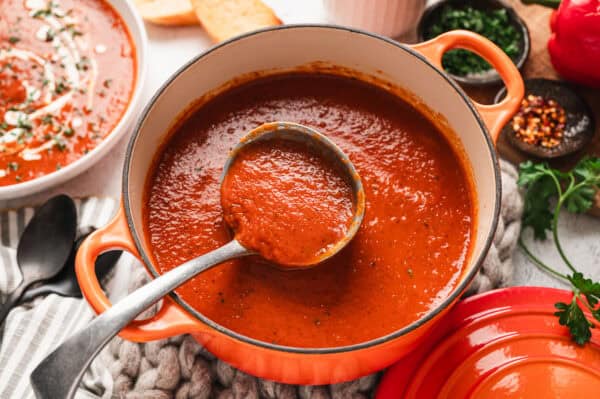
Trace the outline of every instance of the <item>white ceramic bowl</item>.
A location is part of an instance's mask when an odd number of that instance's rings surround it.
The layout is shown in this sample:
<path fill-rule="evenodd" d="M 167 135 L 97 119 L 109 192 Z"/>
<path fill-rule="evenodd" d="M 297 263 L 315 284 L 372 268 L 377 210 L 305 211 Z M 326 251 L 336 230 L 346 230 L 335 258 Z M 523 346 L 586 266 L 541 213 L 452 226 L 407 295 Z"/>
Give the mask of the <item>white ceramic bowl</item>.
<path fill-rule="evenodd" d="M 324 5 L 331 23 L 353 27 L 393 38 L 400 36 L 415 29 L 425 9 L 426 0 L 324 0 Z"/>
<path fill-rule="evenodd" d="M 76 161 L 50 174 L 22 183 L 0 187 L 0 200 L 6 200 L 26 196 L 58 185 L 82 173 L 93 165 L 109 152 L 130 129 L 137 115 L 136 111 L 141 108 L 141 94 L 146 74 L 147 36 L 143 22 L 133 7 L 132 3 L 127 0 L 106 0 L 110 5 L 118 12 L 128 28 L 135 48 L 137 60 L 136 65 L 136 81 L 130 102 L 121 119 L 109 135 L 104 138 L 97 147 Z"/>

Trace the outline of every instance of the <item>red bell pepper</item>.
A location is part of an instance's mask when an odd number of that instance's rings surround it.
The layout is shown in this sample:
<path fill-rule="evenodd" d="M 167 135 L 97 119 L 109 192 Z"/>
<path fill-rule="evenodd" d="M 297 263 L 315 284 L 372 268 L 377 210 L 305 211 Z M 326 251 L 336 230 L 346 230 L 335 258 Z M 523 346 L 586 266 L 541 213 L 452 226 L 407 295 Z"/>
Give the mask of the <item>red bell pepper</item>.
<path fill-rule="evenodd" d="M 600 0 L 522 0 L 526 4 L 538 4 L 552 7 L 556 9 L 552 14 L 550 24 L 552 33 L 548 43 L 548 49 L 552 63 L 556 71 L 565 79 L 588 86 L 600 87 Z"/>

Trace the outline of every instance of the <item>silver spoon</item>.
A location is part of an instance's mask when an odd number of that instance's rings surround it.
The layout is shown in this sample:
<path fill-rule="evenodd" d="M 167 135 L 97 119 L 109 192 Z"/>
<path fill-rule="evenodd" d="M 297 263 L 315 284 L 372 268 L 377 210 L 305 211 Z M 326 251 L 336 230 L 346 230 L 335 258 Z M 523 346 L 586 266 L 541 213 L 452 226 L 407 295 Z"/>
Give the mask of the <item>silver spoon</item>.
<path fill-rule="evenodd" d="M 27 288 L 37 282 L 50 279 L 60 272 L 70 254 L 76 234 L 77 213 L 73 200 L 65 195 L 60 195 L 50 199 L 39 208 L 26 227 L 20 238 L 17 249 L 17 261 L 22 274 L 22 281 L 18 287 L 8 295 L 7 299 L 0 307 L 0 325 L 10 311 L 17 303 Z"/>
<path fill-rule="evenodd" d="M 147 308 L 196 275 L 228 260 L 255 254 L 234 239 L 223 246 L 204 255 L 191 260 L 173 269 L 133 292 L 93 320 L 87 327 L 70 337 L 42 361 L 31 374 L 31 382 L 38 399 L 68 399 L 73 398 L 82 376 L 94 358 L 107 343 L 123 328 Z M 314 263 L 319 263 L 339 252 L 356 234 L 364 216 L 365 198 L 363 187 L 359 176 L 348 157 L 332 142 L 317 131 L 299 124 L 284 122 L 276 122 L 263 125 L 252 131 L 231 151 L 222 176 L 226 174 L 234 159 L 243 147 L 253 142 L 278 138 L 304 142 L 320 150 L 322 154 L 340 165 L 340 169 L 347 175 L 352 183 L 354 210 L 352 222 L 345 236 L 336 243 Z"/>
<path fill-rule="evenodd" d="M 65 297 L 71 297 L 82 298 L 82 293 L 78 283 L 75 271 L 75 258 L 77 251 L 83 240 L 95 230 L 91 225 L 80 229 L 68 259 L 59 273 L 52 278 L 35 287 L 26 290 L 19 303 L 24 303 L 32 300 L 41 295 L 56 294 Z M 109 251 L 99 256 L 96 261 L 96 272 L 98 280 L 102 281 L 105 276 L 110 272 L 120 257 L 122 251 Z"/>

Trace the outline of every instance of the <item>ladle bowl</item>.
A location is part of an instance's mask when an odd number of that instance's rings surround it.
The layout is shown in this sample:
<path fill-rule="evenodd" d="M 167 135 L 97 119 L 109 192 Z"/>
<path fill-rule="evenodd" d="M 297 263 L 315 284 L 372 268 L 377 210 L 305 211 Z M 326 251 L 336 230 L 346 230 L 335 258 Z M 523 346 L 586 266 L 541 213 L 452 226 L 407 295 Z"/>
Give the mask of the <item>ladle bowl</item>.
<path fill-rule="evenodd" d="M 347 180 L 352 190 L 353 212 L 352 219 L 344 236 L 316 258 L 309 263 L 301 265 L 302 267 L 314 266 L 332 257 L 347 245 L 356 234 L 363 220 L 365 209 L 365 194 L 361 179 L 349 157 L 333 142 L 319 131 L 304 125 L 296 123 L 280 121 L 262 124 L 245 135 L 231 151 L 226 162 L 219 182 L 222 184 L 233 163 L 237 160 L 240 153 L 250 145 L 258 142 L 274 140 L 287 140 L 300 143 L 309 147 L 323 158 L 333 162 L 333 163 Z M 289 264 L 285 268 L 298 266 Z"/>

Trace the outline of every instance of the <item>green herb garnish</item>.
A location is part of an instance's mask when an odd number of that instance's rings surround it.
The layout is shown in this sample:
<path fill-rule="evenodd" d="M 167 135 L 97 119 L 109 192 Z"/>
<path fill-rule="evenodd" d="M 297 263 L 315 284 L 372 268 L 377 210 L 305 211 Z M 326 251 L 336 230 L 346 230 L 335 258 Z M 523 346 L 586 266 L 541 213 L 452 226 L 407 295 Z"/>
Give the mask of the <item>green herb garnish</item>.
<path fill-rule="evenodd" d="M 64 151 L 66 148 L 66 144 L 63 138 L 58 135 L 54 135 L 56 136 L 53 136 L 54 146 L 60 150 L 60 151 Z"/>
<path fill-rule="evenodd" d="M 52 125 L 53 123 L 53 116 L 50 114 L 45 114 L 41 119 L 42 124 L 48 125 Z"/>
<path fill-rule="evenodd" d="M 17 127 L 28 131 L 32 130 L 33 127 L 31 121 L 25 117 L 19 116 L 17 120 Z"/>
<path fill-rule="evenodd" d="M 520 44 L 522 40 L 522 32 L 511 23 L 507 10 L 503 9 L 491 10 L 482 10 L 467 6 L 445 5 L 439 12 L 437 20 L 432 23 L 425 35 L 426 39 L 430 39 L 445 32 L 456 29 L 466 29 L 485 36 L 497 45 L 514 61 L 520 53 Z M 465 76 L 471 74 L 476 74 L 490 70 L 491 66 L 482 58 L 475 54 L 466 50 L 457 49 L 446 52 L 443 57 L 442 64 L 445 70 L 452 74 L 459 76 Z"/>
<path fill-rule="evenodd" d="M 68 90 L 69 90 L 69 86 L 63 79 L 56 84 L 54 92 L 58 95 L 59 95 Z"/>
<path fill-rule="evenodd" d="M 87 71 L 89 68 L 90 60 L 88 57 L 84 56 L 82 56 L 79 62 L 76 63 L 76 69 L 80 71 Z"/>
<path fill-rule="evenodd" d="M 56 34 L 55 33 L 52 29 L 47 29 L 45 36 L 45 41 L 48 42 L 52 42 L 55 37 Z"/>
<path fill-rule="evenodd" d="M 11 70 L 12 70 L 13 66 L 11 63 L 6 63 L 1 67 L 0 68 L 0 73 L 1 73 L 8 69 Z"/>
<path fill-rule="evenodd" d="M 8 40 L 11 44 L 15 44 L 19 42 L 20 40 L 20 38 L 15 36 L 10 36 L 8 39 Z"/>
<path fill-rule="evenodd" d="M 554 243 L 562 260 L 570 270 L 570 274 L 563 274 L 543 262 L 532 253 L 520 236 L 519 244 L 529 259 L 540 268 L 571 285 L 574 297 L 570 303 L 555 303 L 560 324 L 568 327 L 574 341 L 582 346 L 591 339 L 591 330 L 600 320 L 600 309 L 596 308 L 600 300 L 600 283 L 587 278 L 578 271 L 566 255 L 558 237 L 558 218 L 562 208 L 572 213 L 582 213 L 587 211 L 593 206 L 596 190 L 600 189 L 600 157 L 583 159 L 569 172 L 564 172 L 551 168 L 545 163 L 534 164 L 530 161 L 521 164 L 518 185 L 527 188 L 523 221 L 523 229 L 532 228 L 535 239 L 547 239 L 547 232 L 551 231 Z M 584 312 L 587 308 L 592 317 L 588 318 Z"/>

